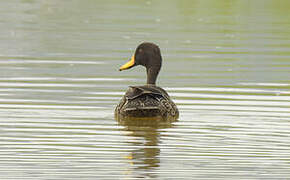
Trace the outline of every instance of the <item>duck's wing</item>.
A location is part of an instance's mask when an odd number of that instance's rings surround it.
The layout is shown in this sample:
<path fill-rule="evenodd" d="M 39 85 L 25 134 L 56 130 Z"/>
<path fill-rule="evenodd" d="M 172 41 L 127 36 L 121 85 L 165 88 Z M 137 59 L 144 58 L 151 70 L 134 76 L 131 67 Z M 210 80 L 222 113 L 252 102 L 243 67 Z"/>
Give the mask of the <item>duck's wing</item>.
<path fill-rule="evenodd" d="M 125 95 L 126 98 L 129 99 L 134 99 L 144 94 L 149 94 L 153 96 L 155 95 L 165 97 L 163 98 L 169 99 L 169 96 L 165 90 L 157 86 L 129 86 L 129 88 Z"/>

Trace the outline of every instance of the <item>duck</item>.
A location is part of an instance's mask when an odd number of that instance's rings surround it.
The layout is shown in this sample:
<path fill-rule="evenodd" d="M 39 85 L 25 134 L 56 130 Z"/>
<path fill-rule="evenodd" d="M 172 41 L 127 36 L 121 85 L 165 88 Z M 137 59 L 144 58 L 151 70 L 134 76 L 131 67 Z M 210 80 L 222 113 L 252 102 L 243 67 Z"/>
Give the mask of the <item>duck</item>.
<path fill-rule="evenodd" d="M 140 86 L 130 86 L 118 104 L 115 109 L 115 116 L 117 119 L 132 118 L 156 118 L 164 120 L 169 119 L 172 121 L 177 120 L 179 116 L 179 112 L 177 107 L 168 94 L 164 89 L 156 85 L 156 81 L 162 65 L 162 58 L 160 48 L 156 44 L 148 42 L 142 42 L 136 49 L 130 60 L 119 68 L 119 71 L 127 70 L 139 65 L 146 67 L 147 77 L 147 81 L 146 85 Z"/>

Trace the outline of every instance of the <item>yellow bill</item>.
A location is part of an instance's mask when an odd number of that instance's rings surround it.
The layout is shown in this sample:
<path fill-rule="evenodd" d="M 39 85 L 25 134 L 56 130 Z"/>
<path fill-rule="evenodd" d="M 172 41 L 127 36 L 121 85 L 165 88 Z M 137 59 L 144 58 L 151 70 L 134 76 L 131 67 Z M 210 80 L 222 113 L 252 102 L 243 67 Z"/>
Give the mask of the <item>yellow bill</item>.
<path fill-rule="evenodd" d="M 124 70 L 128 69 L 134 66 L 135 62 L 135 59 L 134 54 L 131 58 L 131 60 L 122 66 L 121 66 L 119 70 L 121 71 Z"/>

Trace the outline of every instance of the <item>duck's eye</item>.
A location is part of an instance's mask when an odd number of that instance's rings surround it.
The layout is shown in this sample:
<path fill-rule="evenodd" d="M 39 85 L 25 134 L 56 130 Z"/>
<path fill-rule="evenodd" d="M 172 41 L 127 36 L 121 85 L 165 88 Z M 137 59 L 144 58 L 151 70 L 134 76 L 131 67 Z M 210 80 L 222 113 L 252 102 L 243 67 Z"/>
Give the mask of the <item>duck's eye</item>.
<path fill-rule="evenodd" d="M 138 51 L 140 53 L 144 52 L 142 51 L 144 50 L 140 48 Z"/>

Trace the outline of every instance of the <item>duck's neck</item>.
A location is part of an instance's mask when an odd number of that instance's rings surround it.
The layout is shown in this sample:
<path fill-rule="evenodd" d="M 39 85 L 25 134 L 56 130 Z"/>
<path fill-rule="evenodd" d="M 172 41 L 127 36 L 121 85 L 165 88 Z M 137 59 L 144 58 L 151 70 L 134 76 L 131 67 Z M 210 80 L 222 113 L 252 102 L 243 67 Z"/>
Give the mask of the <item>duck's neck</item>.
<path fill-rule="evenodd" d="M 147 85 L 155 85 L 156 83 L 157 77 L 160 70 L 160 67 L 157 67 L 155 68 L 152 67 L 150 68 L 145 69 L 147 70 Z"/>

